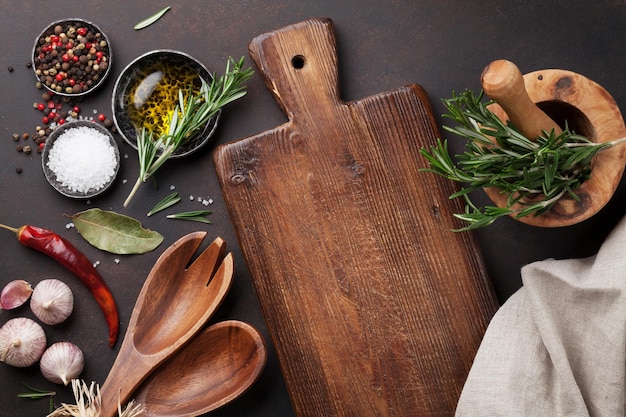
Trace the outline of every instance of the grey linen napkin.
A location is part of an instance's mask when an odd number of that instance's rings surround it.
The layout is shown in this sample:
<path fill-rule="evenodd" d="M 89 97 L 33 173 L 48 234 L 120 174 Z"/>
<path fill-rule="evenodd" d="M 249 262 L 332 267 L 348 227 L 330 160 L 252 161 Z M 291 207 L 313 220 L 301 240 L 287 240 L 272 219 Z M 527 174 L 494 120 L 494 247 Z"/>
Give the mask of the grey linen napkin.
<path fill-rule="evenodd" d="M 521 268 L 523 287 L 507 300 L 493 318 L 486 332 L 462 392 L 456 411 L 456 417 L 600 416 L 615 417 L 624 415 L 626 351 L 626 219 L 622 220 L 603 243 L 597 255 L 582 259 L 555 260 L 549 259 L 532 263 Z"/>

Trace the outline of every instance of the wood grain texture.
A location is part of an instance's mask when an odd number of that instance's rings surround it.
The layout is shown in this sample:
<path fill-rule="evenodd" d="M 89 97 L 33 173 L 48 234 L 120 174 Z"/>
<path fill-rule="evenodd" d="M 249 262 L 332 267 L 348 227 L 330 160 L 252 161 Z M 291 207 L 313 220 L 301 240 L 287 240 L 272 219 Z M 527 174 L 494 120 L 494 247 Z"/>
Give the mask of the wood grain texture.
<path fill-rule="evenodd" d="M 134 396 L 135 401 L 145 407 L 145 417 L 183 417 L 196 416 L 210 412 L 232 401 L 248 389 L 257 379 L 265 365 L 267 354 L 265 344 L 262 337 L 255 328 L 244 322 L 236 320 L 227 320 L 210 325 L 197 334 L 190 342 L 171 357 L 139 387 Z"/>
<path fill-rule="evenodd" d="M 419 154 L 420 147 L 433 144 L 438 134 L 427 95 L 419 86 L 412 85 L 354 102 L 342 102 L 339 96 L 335 37 L 331 20 L 315 18 L 254 38 L 249 48 L 268 85 L 288 117 L 288 122 L 271 130 L 218 147 L 214 154 L 217 174 L 277 352 L 296 413 L 300 416 L 405 416 L 452 415 L 463 384 L 486 327 L 497 306 L 476 242 L 472 234 L 455 234 L 452 213 L 462 209 L 449 199 L 453 185 L 431 174 L 417 172 L 426 165 Z"/>
<path fill-rule="evenodd" d="M 194 256 L 207 232 L 196 232 L 185 235 L 172 244 L 161 254 L 146 279 L 133 309 L 128 328 L 115 361 L 101 389 L 102 399 L 99 417 L 113 417 L 118 415 L 118 403 L 126 404 L 133 393 L 147 377 L 172 356 L 179 352 L 204 326 L 222 302 L 230 288 L 233 276 L 233 260 L 232 253 L 226 254 L 226 243 L 222 238 L 218 237 L 194 259 Z"/>

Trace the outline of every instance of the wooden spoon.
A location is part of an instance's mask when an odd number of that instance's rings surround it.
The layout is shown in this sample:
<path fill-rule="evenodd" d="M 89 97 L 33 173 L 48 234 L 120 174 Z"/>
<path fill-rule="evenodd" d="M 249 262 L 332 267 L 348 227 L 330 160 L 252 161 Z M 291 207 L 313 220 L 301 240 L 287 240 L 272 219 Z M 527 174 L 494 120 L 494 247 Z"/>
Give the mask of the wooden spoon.
<path fill-rule="evenodd" d="M 233 261 L 230 253 L 224 257 L 225 242 L 219 237 L 200 254 L 194 262 L 188 265 L 205 236 L 206 232 L 196 232 L 183 237 L 169 247 L 159 258 L 146 279 L 133 310 L 127 331 L 116 359 L 101 391 L 102 403 L 100 417 L 117 417 L 118 403 L 125 404 L 133 392 L 155 369 L 176 352 L 201 330 L 222 301 L 230 287 L 233 274 Z"/>
<path fill-rule="evenodd" d="M 244 322 L 233 320 L 217 323 L 207 328 L 154 372 L 140 387 L 136 393 L 135 400 L 144 406 L 146 417 L 183 417 L 200 415 L 216 409 L 233 400 L 247 390 L 257 379 L 265 365 L 267 354 L 265 345 L 261 336 L 255 328 Z"/>

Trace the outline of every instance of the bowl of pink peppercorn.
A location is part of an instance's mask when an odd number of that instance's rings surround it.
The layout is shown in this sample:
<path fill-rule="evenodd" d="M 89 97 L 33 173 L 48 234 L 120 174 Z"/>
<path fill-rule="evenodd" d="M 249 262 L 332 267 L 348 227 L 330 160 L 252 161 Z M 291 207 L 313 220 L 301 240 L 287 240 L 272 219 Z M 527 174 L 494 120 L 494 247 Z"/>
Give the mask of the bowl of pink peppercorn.
<path fill-rule="evenodd" d="M 73 97 L 82 96 L 93 91 L 102 85 L 111 69 L 112 57 L 111 45 L 106 35 L 94 23 L 78 18 L 70 18 L 51 22 L 36 38 L 32 54 L 32 67 L 38 80 L 42 87 L 56 94 Z"/>

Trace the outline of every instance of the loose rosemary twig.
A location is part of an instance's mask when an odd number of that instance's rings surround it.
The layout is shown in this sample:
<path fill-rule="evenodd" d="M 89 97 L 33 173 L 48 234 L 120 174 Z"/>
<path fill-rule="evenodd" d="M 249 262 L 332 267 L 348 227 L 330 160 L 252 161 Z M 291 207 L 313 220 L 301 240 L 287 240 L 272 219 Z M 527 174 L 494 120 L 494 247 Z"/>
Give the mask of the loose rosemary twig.
<path fill-rule="evenodd" d="M 456 156 L 456 164 L 449 153 L 447 140 L 438 139 L 436 145 L 429 149 L 421 148 L 421 154 L 429 161 L 430 167 L 421 171 L 432 172 L 454 181 L 464 184 L 458 192 L 451 194 L 450 199 L 463 197 L 466 204 L 465 213 L 453 214 L 457 218 L 469 224 L 454 231 L 465 231 L 488 226 L 501 217 L 509 215 L 519 218 L 530 215 L 538 216 L 547 211 L 563 196 L 568 195 L 578 201 L 575 191 L 586 180 L 590 178 L 592 160 L 600 151 L 614 146 L 626 140 L 622 138 L 606 143 L 594 143 L 566 128 L 558 135 L 550 131 L 535 140 L 528 139 L 514 126 L 503 122 L 486 107 L 494 101 L 482 102 L 483 92 L 476 96 L 470 89 L 443 101 L 449 113 L 442 116 L 456 122 L 457 126 L 442 126 L 445 131 L 468 139 L 465 152 Z M 472 203 L 468 194 L 476 189 L 494 187 L 507 196 L 507 207 L 486 206 L 482 210 Z"/>
<path fill-rule="evenodd" d="M 49 410 L 51 413 L 54 409 L 54 398 L 56 395 L 56 391 L 47 391 L 34 388 L 25 383 L 21 383 L 27 388 L 28 392 L 23 393 L 16 395 L 20 398 L 25 398 L 33 400 L 45 398 L 49 398 Z"/>
<path fill-rule="evenodd" d="M 143 128 L 137 137 L 137 143 L 139 163 L 139 174 L 136 182 L 124 203 L 124 207 L 128 206 L 141 184 L 153 175 L 167 160 L 178 149 L 189 139 L 200 130 L 226 105 L 246 95 L 245 82 L 252 76 L 253 72 L 252 68 L 242 69 L 244 57 L 237 61 L 229 57 L 224 75 L 218 78 L 214 76 L 210 85 L 203 81 L 200 91 L 197 95 L 189 93 L 186 101 L 182 89 L 178 92 L 179 100 L 175 108 L 169 112 L 167 133 L 159 137 L 154 137 L 153 132 Z"/>

